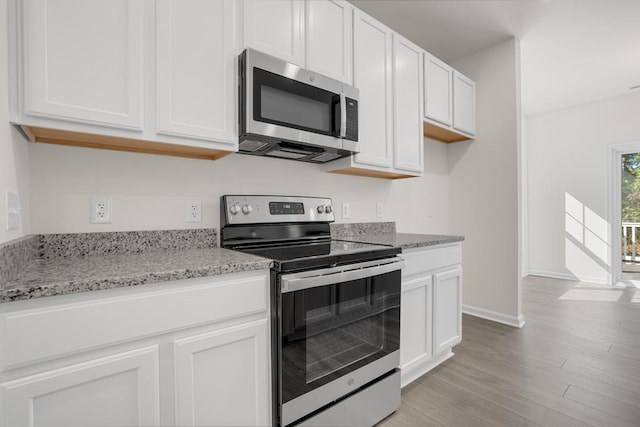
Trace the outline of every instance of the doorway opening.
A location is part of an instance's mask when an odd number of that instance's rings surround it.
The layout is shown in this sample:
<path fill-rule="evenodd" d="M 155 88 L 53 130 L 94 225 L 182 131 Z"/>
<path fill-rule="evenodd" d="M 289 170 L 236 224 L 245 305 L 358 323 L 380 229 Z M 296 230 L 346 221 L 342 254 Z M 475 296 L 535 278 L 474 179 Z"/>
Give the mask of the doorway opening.
<path fill-rule="evenodd" d="M 610 259 L 610 283 L 634 287 L 640 287 L 640 141 L 624 143 L 607 146 L 607 221 L 610 225 L 610 240 L 611 244 Z"/>
<path fill-rule="evenodd" d="M 621 280 L 640 280 L 640 152 L 621 154 L 620 171 L 621 175 L 619 192 L 620 190 L 621 234 Z"/>

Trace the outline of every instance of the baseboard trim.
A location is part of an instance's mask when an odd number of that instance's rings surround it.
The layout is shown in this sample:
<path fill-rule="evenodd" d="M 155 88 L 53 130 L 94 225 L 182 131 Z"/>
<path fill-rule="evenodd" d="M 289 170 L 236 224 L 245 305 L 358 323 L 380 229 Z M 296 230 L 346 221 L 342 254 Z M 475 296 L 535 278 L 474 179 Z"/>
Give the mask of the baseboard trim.
<path fill-rule="evenodd" d="M 507 315 L 489 310 L 467 305 L 463 305 L 462 308 L 463 313 L 473 316 L 478 317 L 518 328 L 522 328 L 526 323 L 522 315 L 518 316 L 513 316 Z"/>
<path fill-rule="evenodd" d="M 450 358 L 454 356 L 454 354 L 450 348 L 431 358 L 421 358 L 401 367 L 401 386 L 402 388 L 419 378 L 434 368 Z"/>
<path fill-rule="evenodd" d="M 607 279 L 604 279 L 600 277 L 589 277 L 579 278 L 572 274 L 557 272 L 548 271 L 542 270 L 530 269 L 528 272 L 529 275 L 539 276 L 579 282 L 586 282 L 600 284 L 606 284 L 608 283 Z"/>
<path fill-rule="evenodd" d="M 556 272 L 541 270 L 531 269 L 528 271 L 528 275 L 539 276 L 560 279 L 565 280 L 576 281 L 580 281 L 577 277 L 571 274 L 565 273 Z"/>

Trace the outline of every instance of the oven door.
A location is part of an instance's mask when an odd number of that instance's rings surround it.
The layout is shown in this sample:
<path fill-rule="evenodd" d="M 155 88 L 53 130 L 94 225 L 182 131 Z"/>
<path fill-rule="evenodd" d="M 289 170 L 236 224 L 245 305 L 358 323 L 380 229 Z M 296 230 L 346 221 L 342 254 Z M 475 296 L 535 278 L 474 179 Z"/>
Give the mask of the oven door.
<path fill-rule="evenodd" d="M 284 275 L 280 276 L 279 370 L 281 413 L 281 424 L 287 425 L 358 389 L 399 366 L 401 268 L 405 262 L 397 257 L 320 270 Z"/>

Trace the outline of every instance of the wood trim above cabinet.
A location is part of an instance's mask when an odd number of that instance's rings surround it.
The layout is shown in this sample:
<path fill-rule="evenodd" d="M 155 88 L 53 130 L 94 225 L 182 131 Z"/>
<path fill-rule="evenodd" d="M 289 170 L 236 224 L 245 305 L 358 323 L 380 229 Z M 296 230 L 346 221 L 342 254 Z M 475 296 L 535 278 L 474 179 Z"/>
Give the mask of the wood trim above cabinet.
<path fill-rule="evenodd" d="M 216 160 L 233 152 L 227 151 L 182 145 L 108 136 L 71 131 L 21 125 L 22 129 L 27 137 L 33 142 L 49 143 L 53 144 L 131 152 L 210 160 Z"/>
<path fill-rule="evenodd" d="M 446 143 L 450 143 L 471 140 L 473 138 L 448 129 L 443 128 L 426 121 L 423 121 L 423 128 L 424 136 L 433 139 Z"/>
<path fill-rule="evenodd" d="M 389 179 L 396 179 L 415 178 L 421 175 L 416 175 L 402 174 L 394 172 L 381 171 L 375 170 L 363 169 L 355 167 L 349 167 L 343 169 L 326 171 L 328 172 L 338 174 L 359 176 L 376 178 Z"/>

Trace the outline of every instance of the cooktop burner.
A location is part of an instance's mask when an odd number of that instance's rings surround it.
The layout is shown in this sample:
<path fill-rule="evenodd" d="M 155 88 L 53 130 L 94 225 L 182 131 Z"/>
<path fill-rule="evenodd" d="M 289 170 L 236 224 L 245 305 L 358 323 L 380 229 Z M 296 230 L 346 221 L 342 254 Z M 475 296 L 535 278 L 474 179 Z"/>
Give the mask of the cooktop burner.
<path fill-rule="evenodd" d="M 317 267 L 324 267 L 366 260 L 370 260 L 389 257 L 401 252 L 401 248 L 339 240 L 332 240 L 327 242 L 305 243 L 280 245 L 236 248 L 238 250 L 274 260 L 273 270 L 286 271 Z"/>
<path fill-rule="evenodd" d="M 302 269 L 330 267 L 336 265 L 392 257 L 401 252 L 400 247 L 395 247 L 331 239 L 330 225 L 335 219 L 331 199 L 313 197 L 279 196 L 227 195 L 221 197 L 221 247 L 253 254 L 274 260 L 273 270 L 282 272 Z"/>

